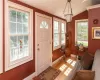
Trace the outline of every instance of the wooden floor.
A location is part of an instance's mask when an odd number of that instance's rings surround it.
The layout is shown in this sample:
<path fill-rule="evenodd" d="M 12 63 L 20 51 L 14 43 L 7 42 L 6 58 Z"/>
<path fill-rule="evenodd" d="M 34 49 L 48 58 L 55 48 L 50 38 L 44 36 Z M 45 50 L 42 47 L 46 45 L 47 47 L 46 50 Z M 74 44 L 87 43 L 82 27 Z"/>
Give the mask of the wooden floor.
<path fill-rule="evenodd" d="M 63 59 L 62 59 L 57 63 L 54 65 L 52 66 L 55 68 L 60 70 L 61 72 L 59 76 L 58 76 L 56 80 L 67 80 L 67 78 L 70 73 L 70 71 L 68 75 L 67 74 L 68 68 L 71 69 L 75 68 L 74 67 L 74 65 L 72 65 L 74 61 L 75 62 L 76 62 L 76 58 L 70 57 L 69 58 Z"/>
<path fill-rule="evenodd" d="M 74 64 L 76 64 L 73 62 L 76 62 L 76 58 L 72 57 L 68 57 L 70 58 L 63 58 L 55 64 L 52 66 L 52 67 L 61 71 L 61 72 L 57 78 L 54 80 L 64 80 L 68 77 L 68 73 L 67 75 L 68 72 L 67 73 L 68 70 L 69 69 L 69 73 L 70 75 L 70 70 L 74 68 Z M 37 77 L 32 80 L 41 80 L 39 79 Z M 72 64 L 73 64 L 73 65 L 72 66 Z"/>

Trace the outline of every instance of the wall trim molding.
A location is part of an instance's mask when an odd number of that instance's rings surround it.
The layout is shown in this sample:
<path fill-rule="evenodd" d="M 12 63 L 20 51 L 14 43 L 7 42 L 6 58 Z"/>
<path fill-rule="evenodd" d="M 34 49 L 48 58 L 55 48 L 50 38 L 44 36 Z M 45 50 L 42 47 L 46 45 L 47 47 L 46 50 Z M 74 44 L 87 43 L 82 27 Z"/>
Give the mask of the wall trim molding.
<path fill-rule="evenodd" d="M 59 61 L 64 57 L 64 55 L 58 58 L 58 59 L 53 62 L 52 61 L 52 65 L 53 65 Z"/>
<path fill-rule="evenodd" d="M 33 73 L 27 77 L 22 80 L 34 80 L 32 79 L 36 76 L 36 72 Z"/>
<path fill-rule="evenodd" d="M 96 4 L 98 5 L 95 5 L 87 7 L 87 10 L 96 8 L 100 8 L 100 4 Z"/>

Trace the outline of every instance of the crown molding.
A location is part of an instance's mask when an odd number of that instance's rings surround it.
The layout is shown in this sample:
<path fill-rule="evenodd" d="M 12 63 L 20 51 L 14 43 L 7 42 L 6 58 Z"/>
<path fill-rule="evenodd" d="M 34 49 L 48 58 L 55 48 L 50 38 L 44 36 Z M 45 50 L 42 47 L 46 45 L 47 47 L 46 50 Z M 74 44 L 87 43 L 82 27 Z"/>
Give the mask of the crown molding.
<path fill-rule="evenodd" d="M 100 4 L 96 4 L 98 5 L 95 5 L 87 7 L 87 11 L 88 10 L 96 8 L 100 8 Z"/>

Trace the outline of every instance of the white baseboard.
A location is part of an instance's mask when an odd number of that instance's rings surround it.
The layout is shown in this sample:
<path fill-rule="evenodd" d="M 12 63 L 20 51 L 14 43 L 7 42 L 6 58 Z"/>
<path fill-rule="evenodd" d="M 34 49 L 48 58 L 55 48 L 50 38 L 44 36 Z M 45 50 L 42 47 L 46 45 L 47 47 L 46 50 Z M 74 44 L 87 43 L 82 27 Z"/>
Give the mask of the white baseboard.
<path fill-rule="evenodd" d="M 65 55 L 62 56 L 53 62 L 52 65 L 53 65 L 63 58 L 64 56 Z"/>
<path fill-rule="evenodd" d="M 22 80 L 34 80 L 32 79 L 36 76 L 36 72 L 33 73 L 27 77 Z"/>
<path fill-rule="evenodd" d="M 34 73 L 23 79 L 24 80 L 31 80 L 36 76 L 36 72 L 34 72 Z M 62 56 L 53 62 L 52 65 L 53 65 L 63 58 L 64 55 Z"/>

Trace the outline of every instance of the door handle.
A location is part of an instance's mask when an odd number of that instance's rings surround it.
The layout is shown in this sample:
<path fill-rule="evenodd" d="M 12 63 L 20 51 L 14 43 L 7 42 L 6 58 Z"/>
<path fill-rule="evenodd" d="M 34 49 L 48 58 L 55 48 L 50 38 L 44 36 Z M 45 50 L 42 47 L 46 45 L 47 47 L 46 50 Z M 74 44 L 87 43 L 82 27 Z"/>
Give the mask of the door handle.
<path fill-rule="evenodd" d="M 39 51 L 41 49 L 38 48 L 37 50 Z"/>

